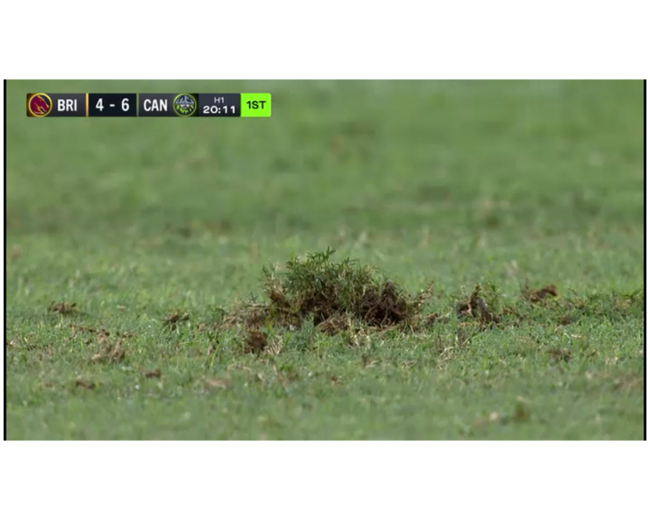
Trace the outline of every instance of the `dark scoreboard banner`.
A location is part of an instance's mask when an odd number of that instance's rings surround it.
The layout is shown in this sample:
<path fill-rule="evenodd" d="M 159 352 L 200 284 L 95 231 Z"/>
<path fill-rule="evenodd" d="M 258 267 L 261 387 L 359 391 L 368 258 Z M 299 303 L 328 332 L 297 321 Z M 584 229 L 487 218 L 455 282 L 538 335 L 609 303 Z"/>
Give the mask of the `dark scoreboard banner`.
<path fill-rule="evenodd" d="M 27 116 L 39 118 L 50 117 L 224 117 L 271 117 L 271 93 L 257 94 L 195 94 L 191 93 L 169 94 L 95 94 L 31 93 L 27 94 L 26 105 Z"/>

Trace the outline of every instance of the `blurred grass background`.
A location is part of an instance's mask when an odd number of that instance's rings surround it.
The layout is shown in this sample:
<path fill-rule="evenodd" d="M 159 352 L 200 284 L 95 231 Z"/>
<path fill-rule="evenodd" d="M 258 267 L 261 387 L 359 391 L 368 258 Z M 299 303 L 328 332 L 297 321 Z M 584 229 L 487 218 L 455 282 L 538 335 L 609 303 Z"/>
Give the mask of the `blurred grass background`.
<path fill-rule="evenodd" d="M 291 255 L 335 247 L 341 257 L 349 255 L 378 267 L 413 291 L 433 279 L 440 294 L 458 294 L 484 278 L 496 282 L 506 295 L 517 295 L 522 283 L 557 284 L 561 292 L 631 292 L 643 286 L 644 230 L 643 81 L 365 81 L 12 81 L 8 83 L 6 209 L 7 253 L 7 337 L 46 343 L 58 337 L 45 310 L 51 301 L 77 301 L 93 324 L 139 332 L 147 341 L 158 342 L 160 316 L 181 306 L 202 317 L 212 305 L 226 306 L 257 291 L 261 266 L 286 261 Z M 35 119 L 24 116 L 26 92 L 271 92 L 274 115 L 268 119 Z M 22 400 L 15 392 L 46 398 L 47 392 L 29 382 L 35 371 L 17 358 L 9 367 L 8 400 L 16 408 Z M 29 420 L 31 407 L 11 417 L 15 424 Z M 43 374 L 61 368 L 56 366 L 37 364 Z"/>

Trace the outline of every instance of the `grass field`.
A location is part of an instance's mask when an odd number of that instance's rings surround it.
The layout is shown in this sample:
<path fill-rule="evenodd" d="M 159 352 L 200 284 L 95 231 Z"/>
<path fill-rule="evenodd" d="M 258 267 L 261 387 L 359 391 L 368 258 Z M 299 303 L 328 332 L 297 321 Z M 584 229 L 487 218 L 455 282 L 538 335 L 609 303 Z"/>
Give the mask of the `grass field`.
<path fill-rule="evenodd" d="M 54 82 L 16 81 L 7 83 L 6 302 L 7 438 L 12 439 L 642 439 L 644 434 L 644 229 L 643 82 Z M 438 316 L 419 327 L 377 328 L 363 323 L 329 336 L 308 320 L 290 327 L 268 321 L 257 327 L 270 341 L 252 350 L 247 326 L 224 326 L 236 302 L 265 301 L 262 267 L 276 264 L 282 270 L 290 258 L 335 248 L 334 263 L 350 258 L 376 268 L 413 295 L 433 281 L 435 290 L 420 312 Z M 26 92 L 272 92 L 274 115 L 269 119 L 27 119 L 24 106 Z M 522 292 L 555 284 L 558 294 L 533 303 Z M 478 283 L 493 321 L 467 302 Z"/>

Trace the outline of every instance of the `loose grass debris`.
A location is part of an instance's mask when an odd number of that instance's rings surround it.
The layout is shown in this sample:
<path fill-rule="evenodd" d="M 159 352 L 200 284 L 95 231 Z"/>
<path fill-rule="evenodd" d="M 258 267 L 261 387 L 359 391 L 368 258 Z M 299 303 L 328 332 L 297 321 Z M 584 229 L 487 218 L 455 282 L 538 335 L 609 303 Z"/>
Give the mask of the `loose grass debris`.
<path fill-rule="evenodd" d="M 366 343 L 369 335 L 396 331 L 410 334 L 428 331 L 438 324 L 449 322 L 454 313 L 460 322 L 457 335 L 457 346 L 462 347 L 477 333 L 487 328 L 515 326 L 528 322 L 552 320 L 562 325 L 568 325 L 584 316 L 596 315 L 613 319 L 630 314 L 643 313 L 644 290 L 622 295 L 594 295 L 584 299 L 574 297 L 560 300 L 556 285 L 551 284 L 535 290 L 525 287 L 522 291 L 522 300 L 505 303 L 499 290 L 494 284 L 487 282 L 476 284 L 471 294 L 460 298 L 454 308 L 426 314 L 423 309 L 433 296 L 433 283 L 415 295 L 409 293 L 375 269 L 348 258 L 338 262 L 333 260 L 334 250 L 329 248 L 325 251 L 292 258 L 283 269 L 264 267 L 262 283 L 264 299 L 235 304 L 230 313 L 221 314 L 211 330 L 218 333 L 225 328 L 243 328 L 245 333 L 241 344 L 245 353 L 280 352 L 284 336 L 275 332 L 283 330 L 293 334 L 307 326 L 313 331 L 332 336 L 344 334 L 351 345 L 358 346 Z M 180 322 L 189 319 L 188 314 L 178 311 L 166 317 L 166 325 L 173 328 Z M 563 352 L 549 352 L 553 361 L 569 361 L 570 355 Z M 467 331 L 462 327 L 474 327 Z"/>
<path fill-rule="evenodd" d="M 79 313 L 76 303 L 67 303 L 63 301 L 61 302 L 52 302 L 48 308 L 48 311 L 60 314 L 66 316 L 74 315 Z"/>
<path fill-rule="evenodd" d="M 433 284 L 414 297 L 370 267 L 360 265 L 356 260 L 346 259 L 338 263 L 332 260 L 335 251 L 329 248 L 324 252 L 310 254 L 303 258 L 293 258 L 287 262 L 285 271 L 280 272 L 274 268 L 263 268 L 263 287 L 268 303 L 251 302 L 238 306 L 225 321 L 230 324 L 242 323 L 251 330 L 247 342 L 248 349 L 254 352 L 263 348 L 259 328 L 263 326 L 294 328 L 300 327 L 305 321 L 310 321 L 321 331 L 331 335 L 360 326 L 376 329 L 385 329 L 397 326 L 414 327 L 421 321 L 421 310 L 426 301 L 432 296 Z"/>
<path fill-rule="evenodd" d="M 568 362 L 572 359 L 572 354 L 570 350 L 566 349 L 561 349 L 555 348 L 548 351 L 550 358 L 555 362 Z"/>
<path fill-rule="evenodd" d="M 92 382 L 86 381 L 79 377 L 75 379 L 75 386 L 77 387 L 81 387 L 88 390 L 94 390 L 96 385 Z"/>
<path fill-rule="evenodd" d="M 147 378 L 156 378 L 160 379 L 162 375 L 162 373 L 160 369 L 156 369 L 152 371 L 143 371 L 143 375 Z"/>
<path fill-rule="evenodd" d="M 531 303 L 538 303 L 545 299 L 549 297 L 558 298 L 558 291 L 556 285 L 552 284 L 544 287 L 538 290 L 534 290 L 526 287 L 522 292 L 525 299 Z"/>
<path fill-rule="evenodd" d="M 190 317 L 188 313 L 181 310 L 177 310 L 169 314 L 164 318 L 163 323 L 164 327 L 170 330 L 176 330 L 179 324 L 183 322 L 189 321 Z"/>
<path fill-rule="evenodd" d="M 478 319 L 482 325 L 497 324 L 501 322 L 502 316 L 494 309 L 498 304 L 498 299 L 496 289 L 493 285 L 488 285 L 489 293 L 490 305 L 484 296 L 485 291 L 481 283 L 476 285 L 469 299 L 461 301 L 457 306 L 457 314 L 460 319 L 469 318 Z"/>

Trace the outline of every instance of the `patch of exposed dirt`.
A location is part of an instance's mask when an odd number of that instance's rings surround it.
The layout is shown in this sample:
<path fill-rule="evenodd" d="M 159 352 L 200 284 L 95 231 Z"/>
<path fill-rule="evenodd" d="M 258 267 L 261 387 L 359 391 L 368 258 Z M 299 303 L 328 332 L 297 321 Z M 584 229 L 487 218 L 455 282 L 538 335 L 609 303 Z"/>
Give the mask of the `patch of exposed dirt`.
<path fill-rule="evenodd" d="M 256 330 L 248 330 L 248 334 L 245 342 L 244 351 L 247 353 L 253 353 L 258 354 L 264 351 L 264 350 L 268 344 L 268 335 L 262 331 Z"/>

